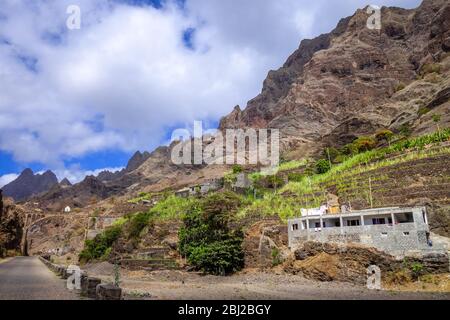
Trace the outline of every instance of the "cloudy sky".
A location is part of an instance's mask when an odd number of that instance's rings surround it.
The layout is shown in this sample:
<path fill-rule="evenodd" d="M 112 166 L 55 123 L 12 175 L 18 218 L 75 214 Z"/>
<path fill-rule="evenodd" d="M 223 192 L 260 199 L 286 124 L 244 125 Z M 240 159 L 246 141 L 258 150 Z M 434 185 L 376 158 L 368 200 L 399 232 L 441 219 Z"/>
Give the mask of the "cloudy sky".
<path fill-rule="evenodd" d="M 247 101 L 259 93 L 268 71 L 280 67 L 289 55 L 296 49 L 303 38 L 310 38 L 331 30 L 340 19 L 369 4 L 363 0 L 165 0 L 0 0 L 0 187 L 13 179 L 25 168 L 30 167 L 36 171 L 50 169 L 55 171 L 60 179 L 66 177 L 75 182 L 104 168 L 116 169 L 124 166 L 129 157 L 137 150 L 151 150 L 167 142 L 173 129 L 192 125 L 194 120 L 203 120 L 206 127 L 216 127 L 220 117 L 230 112 L 235 105 L 245 106 Z M 81 29 L 67 29 L 67 7 L 77 5 L 81 10 Z M 376 5 L 391 5 L 412 8 L 419 4 L 420 0 L 376 0 Z"/>

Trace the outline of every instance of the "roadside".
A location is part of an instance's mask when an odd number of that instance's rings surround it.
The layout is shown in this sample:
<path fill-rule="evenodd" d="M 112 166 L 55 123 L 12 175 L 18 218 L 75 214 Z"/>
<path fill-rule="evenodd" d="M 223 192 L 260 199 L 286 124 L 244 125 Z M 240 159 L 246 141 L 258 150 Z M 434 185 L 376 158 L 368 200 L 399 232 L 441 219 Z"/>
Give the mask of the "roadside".
<path fill-rule="evenodd" d="M 129 271 L 121 269 L 121 286 L 124 291 L 125 299 L 178 300 L 213 300 L 217 299 L 226 300 L 258 300 L 262 299 L 275 300 L 396 300 L 401 299 L 410 300 L 414 299 L 423 300 L 450 300 L 450 291 L 432 292 L 414 292 L 416 288 L 404 291 L 397 290 L 393 291 L 384 290 L 374 291 L 361 286 L 338 282 L 320 282 L 306 279 L 302 276 L 283 273 L 265 273 L 254 270 L 248 270 L 229 277 L 205 276 L 198 273 L 191 273 L 183 271 Z M 113 280 L 112 267 L 106 263 L 87 266 L 88 272 L 100 278 L 106 282 Z"/>

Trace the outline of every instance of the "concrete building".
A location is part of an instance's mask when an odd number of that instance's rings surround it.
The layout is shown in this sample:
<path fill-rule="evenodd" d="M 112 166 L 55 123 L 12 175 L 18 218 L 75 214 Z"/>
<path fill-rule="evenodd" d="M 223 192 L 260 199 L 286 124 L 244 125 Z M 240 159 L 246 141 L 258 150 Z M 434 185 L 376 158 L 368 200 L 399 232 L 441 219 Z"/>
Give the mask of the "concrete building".
<path fill-rule="evenodd" d="M 289 245 L 292 250 L 301 242 L 310 241 L 344 243 L 358 243 L 373 247 L 396 256 L 402 256 L 413 253 L 439 252 L 446 249 L 441 245 L 433 244 L 430 238 L 430 233 L 426 208 L 421 206 L 413 208 L 388 208 L 354 211 L 343 214 L 330 214 L 322 210 L 308 211 L 308 215 L 288 221 Z"/>
<path fill-rule="evenodd" d="M 208 181 L 207 181 L 202 184 L 192 186 L 176 191 L 175 194 L 177 197 L 184 198 L 188 198 L 189 196 L 204 195 L 209 193 L 210 192 L 220 190 L 223 186 L 223 181 L 219 179 L 213 179 Z"/>

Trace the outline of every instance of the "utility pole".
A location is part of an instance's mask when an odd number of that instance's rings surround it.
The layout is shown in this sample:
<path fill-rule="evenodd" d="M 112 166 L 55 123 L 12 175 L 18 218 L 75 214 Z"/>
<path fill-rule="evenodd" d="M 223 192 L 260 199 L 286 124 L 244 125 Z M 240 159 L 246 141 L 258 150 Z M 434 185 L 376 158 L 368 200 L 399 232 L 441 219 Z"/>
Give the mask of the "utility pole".
<path fill-rule="evenodd" d="M 372 180 L 370 176 L 369 179 L 369 196 L 370 204 L 371 208 L 373 208 L 373 204 L 372 191 Z"/>

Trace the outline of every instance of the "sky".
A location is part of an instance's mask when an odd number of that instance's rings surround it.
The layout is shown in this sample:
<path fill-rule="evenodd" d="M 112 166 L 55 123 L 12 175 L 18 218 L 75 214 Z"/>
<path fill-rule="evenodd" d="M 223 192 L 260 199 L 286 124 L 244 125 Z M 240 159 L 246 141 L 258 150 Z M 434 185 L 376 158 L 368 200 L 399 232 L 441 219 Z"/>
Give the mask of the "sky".
<path fill-rule="evenodd" d="M 0 5 L 0 187 L 15 179 L 22 170 L 29 167 L 36 172 L 52 169 L 61 180 L 66 177 L 74 183 L 105 169 L 120 170 L 135 151 L 152 150 L 168 142 L 172 131 L 177 128 L 191 127 L 195 120 L 204 121 L 205 128 L 216 128 L 221 117 L 229 113 L 237 104 L 244 108 L 247 102 L 259 93 L 268 71 L 281 67 L 289 55 L 297 49 L 302 39 L 311 38 L 332 30 L 341 19 L 370 4 L 415 8 L 420 4 L 420 0 L 377 0 L 375 4 L 362 0 L 164 0 L 1 0 Z M 66 12 L 70 4 L 80 7 L 80 29 L 67 28 L 67 22 L 73 12 Z"/>

